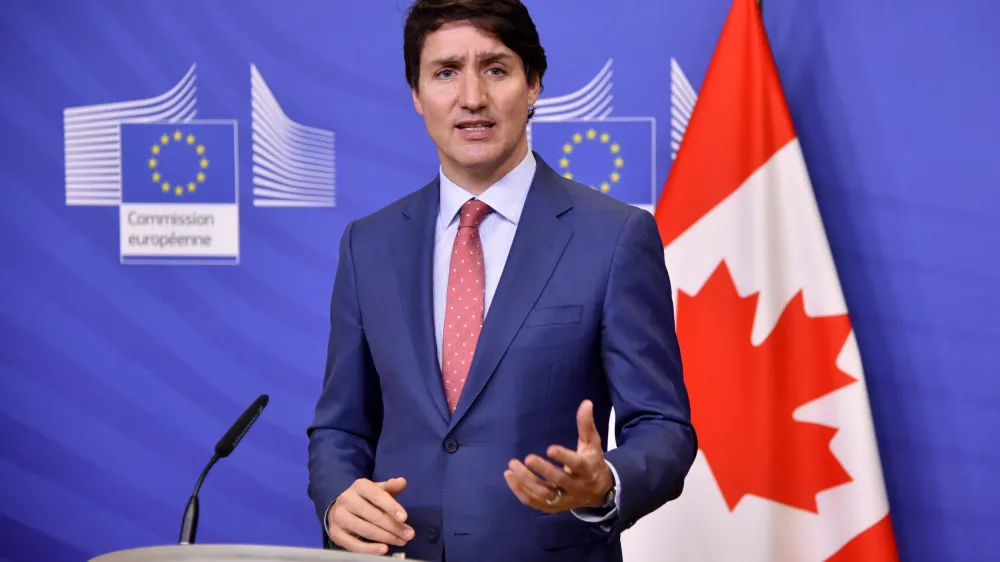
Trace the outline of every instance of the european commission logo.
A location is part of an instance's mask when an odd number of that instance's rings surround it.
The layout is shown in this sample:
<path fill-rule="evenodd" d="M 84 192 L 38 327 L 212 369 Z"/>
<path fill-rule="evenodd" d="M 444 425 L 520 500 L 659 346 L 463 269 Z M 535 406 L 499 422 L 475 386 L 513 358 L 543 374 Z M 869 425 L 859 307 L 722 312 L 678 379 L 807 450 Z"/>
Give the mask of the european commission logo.
<path fill-rule="evenodd" d="M 120 233 L 123 263 L 166 262 L 176 260 L 227 263 L 239 263 L 239 232 L 237 126 L 235 121 L 191 121 L 183 123 L 121 123 L 121 173 Z"/>
<path fill-rule="evenodd" d="M 64 112 L 66 189 L 67 206 L 118 206 L 120 220 L 119 260 L 124 264 L 239 264 L 240 254 L 239 126 L 236 120 L 197 119 L 196 66 L 192 65 L 182 79 L 166 92 L 152 98 L 68 108 Z M 250 65 L 253 206 L 258 207 L 332 207 L 335 203 L 334 140 L 333 132 L 296 123 L 285 114 L 256 66 Z"/>
<path fill-rule="evenodd" d="M 623 117 L 612 116 L 613 60 L 608 60 L 598 73 L 585 85 L 570 94 L 537 100 L 535 116 L 528 128 L 530 145 L 566 178 L 575 180 L 627 203 L 652 211 L 657 199 L 656 144 L 656 118 L 651 116 Z M 694 92 L 676 61 L 671 62 L 671 156 L 675 156 L 696 100 Z"/>

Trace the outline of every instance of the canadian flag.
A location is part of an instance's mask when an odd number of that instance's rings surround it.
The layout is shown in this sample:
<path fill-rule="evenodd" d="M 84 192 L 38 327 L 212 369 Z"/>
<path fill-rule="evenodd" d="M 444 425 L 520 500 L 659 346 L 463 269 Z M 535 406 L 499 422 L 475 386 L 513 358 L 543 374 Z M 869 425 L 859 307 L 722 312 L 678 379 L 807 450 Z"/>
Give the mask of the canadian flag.
<path fill-rule="evenodd" d="M 622 536 L 626 562 L 694 561 L 898 561 L 860 355 L 825 232 L 756 1 L 735 0 L 724 26 L 672 170 L 655 211 L 674 292 L 677 330 L 700 450 L 681 497 L 642 520 Z"/>

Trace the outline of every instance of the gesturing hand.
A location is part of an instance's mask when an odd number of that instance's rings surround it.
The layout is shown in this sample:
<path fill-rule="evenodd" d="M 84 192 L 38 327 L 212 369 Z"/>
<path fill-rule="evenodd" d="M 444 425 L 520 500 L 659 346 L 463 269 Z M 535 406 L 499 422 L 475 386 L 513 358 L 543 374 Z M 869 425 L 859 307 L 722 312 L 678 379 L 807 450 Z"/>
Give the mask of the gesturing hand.
<path fill-rule="evenodd" d="M 614 484 L 614 478 L 605 460 L 600 437 L 593 419 L 593 404 L 586 399 L 577 411 L 578 441 L 577 450 L 573 451 L 558 445 L 549 446 L 546 456 L 563 465 L 559 467 L 536 455 L 529 455 L 522 464 L 518 459 L 511 460 L 504 475 L 509 487 L 522 503 L 546 513 L 555 513 L 585 507 L 598 507 L 604 504 L 605 498 Z"/>
<path fill-rule="evenodd" d="M 363 478 L 355 481 L 334 503 L 327 515 L 328 528 L 330 537 L 333 542 L 351 552 L 381 555 L 387 552 L 389 544 L 403 547 L 414 535 L 413 529 L 404 523 L 406 516 L 405 510 L 394 498 L 407 486 L 404 478 L 396 478 L 383 482 L 374 482 Z"/>

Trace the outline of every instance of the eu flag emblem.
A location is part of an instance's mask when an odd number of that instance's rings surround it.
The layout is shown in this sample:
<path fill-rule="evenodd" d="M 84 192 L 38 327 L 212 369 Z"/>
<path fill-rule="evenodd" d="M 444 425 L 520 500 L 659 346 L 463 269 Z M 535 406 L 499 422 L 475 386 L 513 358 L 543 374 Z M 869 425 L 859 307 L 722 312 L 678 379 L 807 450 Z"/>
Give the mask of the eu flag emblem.
<path fill-rule="evenodd" d="M 236 121 L 189 121 L 178 123 L 122 123 L 120 127 L 121 171 L 120 238 L 122 263 L 149 264 L 182 264 L 219 263 L 235 264 L 239 262 L 239 222 Z"/>
<path fill-rule="evenodd" d="M 236 145 L 235 128 L 233 122 L 196 122 L 192 123 L 121 123 L 122 201 L 126 203 L 164 203 L 177 204 L 236 203 Z"/>
<path fill-rule="evenodd" d="M 537 121 L 531 124 L 530 134 L 532 148 L 563 177 L 580 182 L 629 204 L 648 205 L 654 202 L 656 189 L 654 182 L 654 121 L 650 118 L 611 118 L 604 120 Z"/>

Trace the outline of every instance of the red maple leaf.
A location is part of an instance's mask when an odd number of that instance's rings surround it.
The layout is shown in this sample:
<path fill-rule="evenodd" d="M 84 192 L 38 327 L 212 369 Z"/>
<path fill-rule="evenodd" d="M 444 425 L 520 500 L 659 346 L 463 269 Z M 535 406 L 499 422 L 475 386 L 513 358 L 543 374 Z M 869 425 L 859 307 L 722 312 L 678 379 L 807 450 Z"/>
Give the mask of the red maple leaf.
<path fill-rule="evenodd" d="M 828 447 L 837 429 L 793 419 L 794 409 L 856 381 L 838 369 L 834 363 L 852 329 L 847 314 L 815 318 L 806 316 L 801 290 L 787 305 L 770 335 L 758 347 L 752 344 L 751 335 L 759 293 L 741 298 L 738 294 L 724 261 L 695 296 L 678 294 L 678 331 L 687 386 L 691 396 L 693 423 L 699 437 L 699 445 L 731 511 L 747 493 L 816 513 L 816 494 L 852 480 Z"/>

